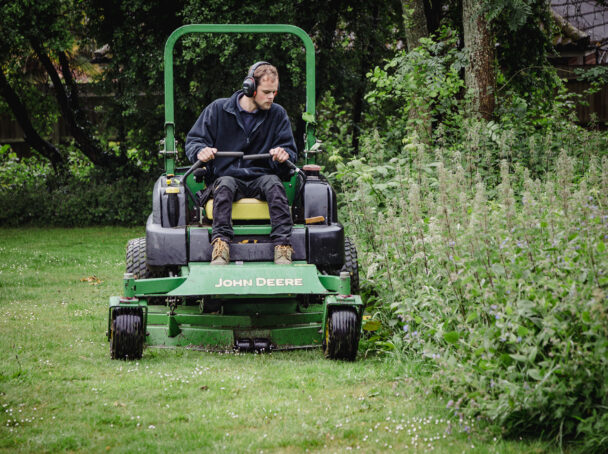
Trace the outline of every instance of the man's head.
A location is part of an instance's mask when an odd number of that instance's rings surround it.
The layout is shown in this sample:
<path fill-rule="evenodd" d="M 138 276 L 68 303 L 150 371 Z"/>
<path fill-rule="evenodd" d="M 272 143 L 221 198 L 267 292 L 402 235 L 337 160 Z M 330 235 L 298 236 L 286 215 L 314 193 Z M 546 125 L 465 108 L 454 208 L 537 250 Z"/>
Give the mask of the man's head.
<path fill-rule="evenodd" d="M 278 91 L 279 83 L 278 71 L 274 66 L 266 62 L 258 62 L 251 67 L 248 75 L 243 84 L 245 95 L 251 97 L 253 102 L 259 110 L 269 110 Z"/>

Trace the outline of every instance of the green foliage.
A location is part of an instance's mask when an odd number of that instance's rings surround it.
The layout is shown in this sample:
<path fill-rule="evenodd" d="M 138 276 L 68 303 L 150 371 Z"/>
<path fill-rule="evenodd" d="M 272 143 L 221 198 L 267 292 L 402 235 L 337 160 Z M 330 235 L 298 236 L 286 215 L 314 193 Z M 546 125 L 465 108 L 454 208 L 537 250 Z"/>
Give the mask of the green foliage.
<path fill-rule="evenodd" d="M 457 35 L 449 29 L 442 29 L 438 41 L 427 38 L 421 38 L 421 46 L 409 52 L 402 51 L 386 63 L 384 68 L 376 67 L 368 76 L 372 85 L 365 98 L 369 104 L 368 124 L 384 130 L 388 148 L 393 153 L 399 153 L 404 138 L 410 128 L 419 131 L 424 125 L 432 120 L 442 119 L 447 125 L 454 122 L 458 104 L 456 97 L 464 85 L 460 73 L 466 62 L 464 53 L 457 48 Z"/>
<path fill-rule="evenodd" d="M 540 3 L 538 0 L 485 0 L 485 7 L 487 15 L 488 21 L 497 21 L 503 19 L 508 30 L 512 32 L 516 32 L 524 26 L 532 14 L 534 5 Z"/>
<path fill-rule="evenodd" d="M 72 49 L 75 39 L 80 30 L 78 18 L 82 18 L 74 7 L 74 2 L 70 0 L 49 0 L 42 2 L 17 1 L 3 2 L 0 8 L 0 27 L 3 31 L 0 41 L 0 65 L 11 86 L 28 108 L 31 121 L 42 136 L 50 135 L 58 117 L 58 109 L 52 91 L 46 84 L 46 74 L 37 60 L 31 47 L 32 42 L 44 43 L 48 49 Z M 10 113 L 9 107 L 0 99 L 0 113 Z"/>
<path fill-rule="evenodd" d="M 381 6 L 367 0 L 332 5 L 334 14 L 327 14 L 327 2 L 270 2 L 245 5 L 214 1 L 209 2 L 181 1 L 176 2 L 148 1 L 48 0 L 29 7 L 31 2 L 20 1 L 2 5 L 0 23 L 6 32 L 1 42 L 3 69 L 11 85 L 27 109 L 37 131 L 45 138 L 49 138 L 60 115 L 48 78 L 33 50 L 33 43 L 39 41 L 56 67 L 58 54 L 71 56 L 72 68 L 85 69 L 82 73 L 91 78 L 88 88 L 103 101 L 94 107 L 98 123 L 89 131 L 102 150 L 133 165 L 130 173 L 137 174 L 137 169 L 156 174 L 160 162 L 157 143 L 163 137 L 163 53 L 165 41 L 172 31 L 185 23 L 289 23 L 300 26 L 313 37 L 317 51 L 317 87 L 320 93 L 332 88 L 333 97 L 339 99 L 360 99 L 367 82 L 364 74 L 388 54 L 385 43 L 394 41 L 400 26 L 400 4 L 395 0 Z M 278 65 L 281 75 L 281 93 L 279 101 L 290 113 L 297 141 L 302 141 L 304 124 L 301 115 L 304 110 L 304 52 L 297 37 L 270 34 L 254 35 L 189 35 L 178 42 L 175 54 L 176 130 L 179 151 L 183 149 L 186 134 L 203 108 L 214 99 L 230 95 L 240 87 L 249 66 L 256 60 L 267 59 Z M 37 195 L 51 191 L 51 200 L 55 200 L 55 176 L 36 174 L 43 161 L 29 160 L 33 167 L 29 169 L 19 166 L 20 173 L 27 182 L 18 188 L 19 202 L 11 205 L 11 196 L 5 196 L 3 204 L 12 209 L 5 211 L 3 223 L 33 222 L 33 214 L 27 214 Z M 85 224 L 96 218 L 87 212 L 86 204 L 99 198 L 116 186 L 99 172 L 91 184 L 74 183 L 80 176 L 67 177 L 65 193 L 84 196 L 83 187 L 96 193 L 80 204 L 63 193 L 60 198 L 66 206 L 75 205 L 62 223 Z M 93 50 L 106 45 L 110 48 L 98 73 L 82 63 L 93 56 Z M 43 219 L 58 218 L 62 208 L 47 202 Z M 109 214 L 97 218 L 103 223 L 135 222 L 122 214 L 115 219 Z M 75 160 L 69 144 L 55 144 L 66 159 Z M 352 119 L 355 114 L 349 109 L 341 114 Z M 0 102 L 2 112 L 8 112 L 8 107 Z"/>
<path fill-rule="evenodd" d="M 318 120 L 316 124 L 316 133 L 317 139 L 322 142 L 320 146 L 323 151 L 319 156 L 319 163 L 325 165 L 327 170 L 333 171 L 337 162 L 342 162 L 345 157 L 349 157 L 353 154 L 351 145 L 352 141 L 352 119 L 346 109 L 342 108 L 336 101 L 336 100 L 328 90 L 325 94 L 317 106 Z"/>
<path fill-rule="evenodd" d="M 115 131 L 126 130 L 125 138 L 127 145 L 147 154 L 143 160 L 155 159 L 150 152 L 156 149 L 155 143 L 162 137 L 163 117 L 163 50 L 166 39 L 175 28 L 187 23 L 287 23 L 301 27 L 312 36 L 317 51 L 317 93 L 323 93 L 330 88 L 340 101 L 362 95 L 366 84 L 365 73 L 389 54 L 384 44 L 394 40 L 401 24 L 399 1 L 392 0 L 381 7 L 368 0 L 331 5 L 331 14 L 327 13 L 327 2 L 311 1 L 268 2 L 264 1 L 251 4 L 213 0 L 204 3 L 186 0 L 170 3 L 159 1 L 110 1 L 88 0 L 86 4 L 90 34 L 98 43 L 111 45 L 112 57 L 98 82 L 103 90 L 116 95 L 107 115 L 108 127 Z M 304 54 L 300 40 L 296 36 L 268 34 L 200 34 L 184 36 L 176 43 L 174 65 L 176 133 L 182 147 L 188 131 L 204 107 L 215 99 L 229 96 L 240 87 L 250 65 L 259 60 L 268 60 L 278 67 L 281 79 L 281 89 L 277 101 L 287 109 L 296 133 L 296 141 L 301 142 L 304 124 L 300 116 L 304 109 Z"/>
<path fill-rule="evenodd" d="M 115 140 L 125 149 L 136 149 L 140 161 L 149 167 L 160 167 L 160 160 L 156 152 L 159 148 L 158 142 L 164 137 L 164 113 L 163 52 L 165 43 L 172 31 L 185 23 L 179 15 L 186 2 L 180 1 L 171 2 L 134 0 L 128 2 L 117 0 L 108 1 L 86 0 L 82 6 L 87 16 L 87 31 L 98 47 L 109 45 L 109 53 L 105 56 L 108 60 L 103 66 L 103 70 L 94 81 L 98 94 L 113 93 L 112 97 L 105 100 L 100 109 L 99 135 L 107 140 Z M 185 143 L 180 139 L 181 147 Z"/>
<path fill-rule="evenodd" d="M 20 159 L 6 145 L 0 154 L 2 162 L 0 168 L 0 225 L 8 226 L 29 225 L 64 226 L 109 225 L 143 225 L 151 210 L 151 190 L 153 183 L 150 177 L 138 177 L 127 175 L 109 175 L 106 170 L 95 169 L 76 153 L 70 154 L 71 170 L 70 175 L 56 176 L 48 164 L 36 158 Z"/>
<path fill-rule="evenodd" d="M 575 71 L 579 79 L 577 80 L 587 82 L 590 84 L 590 88 L 588 89 L 588 93 L 592 94 L 597 92 L 608 85 L 608 68 L 605 66 L 598 65 L 585 68 L 576 68 Z"/>
<path fill-rule="evenodd" d="M 110 142 L 117 142 L 116 156 L 126 163 L 129 150 L 137 150 L 136 158 L 147 168 L 159 167 L 160 161 L 155 151 L 163 133 L 163 51 L 166 40 L 172 31 L 185 23 L 290 23 L 301 27 L 313 37 L 317 51 L 317 87 L 321 93 L 331 88 L 339 101 L 360 99 L 367 83 L 365 73 L 389 54 L 384 43 L 395 41 L 401 26 L 400 3 L 396 0 L 381 5 L 367 0 L 345 3 L 332 3 L 329 15 L 326 2 L 260 2 L 250 5 L 215 0 L 206 2 L 184 0 L 175 2 L 149 1 L 50 0 L 35 2 L 21 0 L 1 3 L 0 24 L 3 31 L 0 60 L 4 74 L 26 110 L 37 132 L 46 139 L 50 136 L 61 114 L 49 81 L 49 67 L 44 67 L 36 50 L 49 59 L 60 74 L 58 58 L 65 56 L 76 76 L 88 76 L 87 91 L 102 100 L 94 106 L 96 125 L 87 125 L 83 115 L 78 116 L 79 127 L 91 141 L 79 137 L 78 142 L 87 156 L 96 156 L 90 150 L 90 143 L 101 145 L 94 150 L 97 156 L 110 148 Z M 266 59 L 276 64 L 282 76 L 280 102 L 290 113 L 299 146 L 303 147 L 304 122 L 299 118 L 304 109 L 304 52 L 297 37 L 269 34 L 190 35 L 177 42 L 175 55 L 176 133 L 181 149 L 188 131 L 204 107 L 216 98 L 228 96 L 238 89 L 250 65 L 257 60 Z M 100 67 L 93 67 L 90 62 L 95 50 L 105 49 Z M 83 106 L 68 105 L 72 115 L 93 107 L 82 101 Z M 359 122 L 361 107 L 348 113 Z M 63 156 L 69 152 L 62 144 L 55 144 Z M 0 111 L 10 113 L 9 107 L 0 101 Z"/>
<path fill-rule="evenodd" d="M 399 346 L 407 356 L 424 356 L 438 365 L 434 380 L 438 388 L 457 398 L 469 414 L 480 413 L 501 425 L 507 433 L 542 430 L 547 436 L 571 437 L 605 421 L 607 371 L 608 321 L 605 290 L 608 285 L 608 209 L 608 157 L 594 158 L 577 184 L 576 160 L 562 152 L 556 167 L 544 181 L 530 179 L 529 172 L 517 165 L 513 174 L 504 160 L 500 185 L 487 189 L 476 167 L 471 178 L 465 169 L 470 160 L 459 153 L 445 153 L 437 157 L 395 158 L 384 164 L 377 162 L 378 142 L 368 142 L 370 156 L 341 166 L 339 176 L 349 190 L 344 211 L 360 245 L 366 288 L 377 295 L 372 300 L 374 309 L 391 314 L 385 335 L 402 329 Z"/>
<path fill-rule="evenodd" d="M 14 51 L 30 52 L 29 40 L 37 40 L 43 42 L 50 48 L 57 48 L 66 49 L 72 45 L 75 37 L 74 33 L 82 17 L 82 10 L 77 8 L 75 0 L 49 0 L 32 2 L 27 0 L 17 0 L 9 2 L 2 2 L 0 20 L 2 24 L 3 34 L 0 44 L 0 48 L 3 61 L 15 57 Z"/>
<path fill-rule="evenodd" d="M 549 101 L 553 98 L 553 93 L 559 85 L 555 83 L 554 71 L 548 66 L 547 55 L 554 52 L 551 40 L 551 32 L 552 20 L 548 2 L 544 0 L 484 0 L 484 10 L 489 21 L 496 43 L 496 53 L 498 69 L 504 76 L 504 81 L 498 81 L 497 90 L 514 89 L 531 104 L 535 104 L 542 100 Z M 536 95 L 541 95 L 532 100 L 528 98 Z"/>
<path fill-rule="evenodd" d="M 535 103 L 539 92 L 525 99 L 513 91 L 503 98 L 500 116 L 489 123 L 468 115 L 466 100 L 456 101 L 449 90 L 439 91 L 430 107 L 448 105 L 433 130 L 432 141 L 423 143 L 410 121 L 417 97 L 408 93 L 432 93 L 432 81 L 451 77 L 450 65 L 412 65 L 412 58 L 398 55 L 390 72 L 372 72 L 377 113 L 386 108 L 392 116 L 388 122 L 376 121 L 362 136 L 362 154 L 356 159 L 339 163 L 335 176 L 344 189 L 342 217 L 358 244 L 363 278 L 362 287 L 374 320 L 382 323 L 368 334 L 367 342 L 395 356 L 423 360 L 434 366 L 433 387 L 451 397 L 448 406 L 458 414 L 479 415 L 496 423 L 508 435 L 531 433 L 559 440 L 573 440 L 586 452 L 603 452 L 608 446 L 607 434 L 608 382 L 608 250 L 608 134 L 581 129 L 570 120 L 573 102 L 562 89 L 549 102 Z M 402 103 L 397 111 L 393 102 L 396 96 Z M 413 72 L 422 73 L 404 77 L 392 75 Z M 413 85 L 410 80 L 428 82 Z"/>

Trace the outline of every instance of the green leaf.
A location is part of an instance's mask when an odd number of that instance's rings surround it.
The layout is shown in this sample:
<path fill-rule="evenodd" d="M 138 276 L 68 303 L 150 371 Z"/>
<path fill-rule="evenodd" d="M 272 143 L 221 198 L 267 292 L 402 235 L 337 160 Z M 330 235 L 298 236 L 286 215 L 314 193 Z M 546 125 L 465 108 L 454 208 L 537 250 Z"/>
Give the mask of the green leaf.
<path fill-rule="evenodd" d="M 503 353 L 500 357 L 501 362 L 505 365 L 507 366 L 511 364 L 513 361 L 513 360 L 509 354 Z"/>
<path fill-rule="evenodd" d="M 377 320 L 368 320 L 364 322 L 363 326 L 363 330 L 371 332 L 378 330 L 381 326 L 381 322 Z"/>
<path fill-rule="evenodd" d="M 475 312 L 471 312 L 467 317 L 466 322 L 469 323 L 473 322 L 474 321 L 478 318 L 478 314 Z"/>
<path fill-rule="evenodd" d="M 519 354 L 510 354 L 509 356 L 515 360 L 518 361 L 522 362 L 526 362 L 527 361 L 527 357 L 523 355 Z"/>
<path fill-rule="evenodd" d="M 542 376 L 538 369 L 529 369 L 527 372 L 528 375 L 535 380 L 540 381 L 542 378 Z"/>
<path fill-rule="evenodd" d="M 488 370 L 494 367 L 492 365 L 489 361 L 483 359 L 478 362 L 478 367 L 483 370 Z"/>
<path fill-rule="evenodd" d="M 519 328 L 518 326 L 517 332 L 518 336 L 522 337 L 526 336 L 529 332 L 530 331 L 526 328 L 521 326 Z"/>
<path fill-rule="evenodd" d="M 503 265 L 497 263 L 493 263 L 491 267 L 492 271 L 498 276 L 503 276 L 507 273 L 505 273 L 505 269 Z"/>
<path fill-rule="evenodd" d="M 305 122 L 310 123 L 314 123 L 315 121 L 315 116 L 312 114 L 308 112 L 304 112 L 302 115 L 302 118 Z"/>
<path fill-rule="evenodd" d="M 452 332 L 447 332 L 443 334 L 444 340 L 450 344 L 455 344 L 458 342 L 459 338 L 459 333 L 455 331 L 450 331 Z"/>
<path fill-rule="evenodd" d="M 591 321 L 591 317 L 588 311 L 584 311 L 581 315 L 582 320 L 586 323 L 590 323 Z"/>
<path fill-rule="evenodd" d="M 597 245 L 597 249 L 599 253 L 604 252 L 605 248 L 605 246 L 604 242 L 600 240 Z"/>

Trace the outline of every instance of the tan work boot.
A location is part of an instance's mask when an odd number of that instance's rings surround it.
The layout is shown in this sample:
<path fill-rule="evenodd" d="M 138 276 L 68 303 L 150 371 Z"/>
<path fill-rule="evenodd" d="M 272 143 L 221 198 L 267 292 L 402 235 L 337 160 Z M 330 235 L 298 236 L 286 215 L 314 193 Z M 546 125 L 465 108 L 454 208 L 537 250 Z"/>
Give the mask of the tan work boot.
<path fill-rule="evenodd" d="M 293 247 L 286 245 L 279 245 L 274 247 L 274 263 L 280 265 L 288 265 L 292 263 L 292 259 Z"/>
<path fill-rule="evenodd" d="M 212 242 L 213 246 L 212 257 L 211 265 L 226 265 L 230 262 L 229 253 L 229 247 L 228 243 L 219 238 L 217 238 Z"/>

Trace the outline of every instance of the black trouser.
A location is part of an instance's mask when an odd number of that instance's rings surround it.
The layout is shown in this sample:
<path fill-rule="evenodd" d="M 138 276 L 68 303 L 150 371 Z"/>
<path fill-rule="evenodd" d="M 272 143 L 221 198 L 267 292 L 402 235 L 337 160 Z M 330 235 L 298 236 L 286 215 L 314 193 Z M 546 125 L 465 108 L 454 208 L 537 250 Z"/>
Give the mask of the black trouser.
<path fill-rule="evenodd" d="M 291 233 L 293 224 L 284 186 L 277 175 L 265 175 L 250 181 L 246 181 L 228 176 L 219 177 L 213 184 L 213 211 L 212 240 L 218 238 L 228 242 L 233 238 L 234 234 L 232 226 L 232 204 L 234 200 L 238 200 L 245 197 L 250 198 L 257 198 L 268 202 L 270 218 L 272 227 L 270 237 L 275 246 L 280 245 L 291 245 Z"/>

